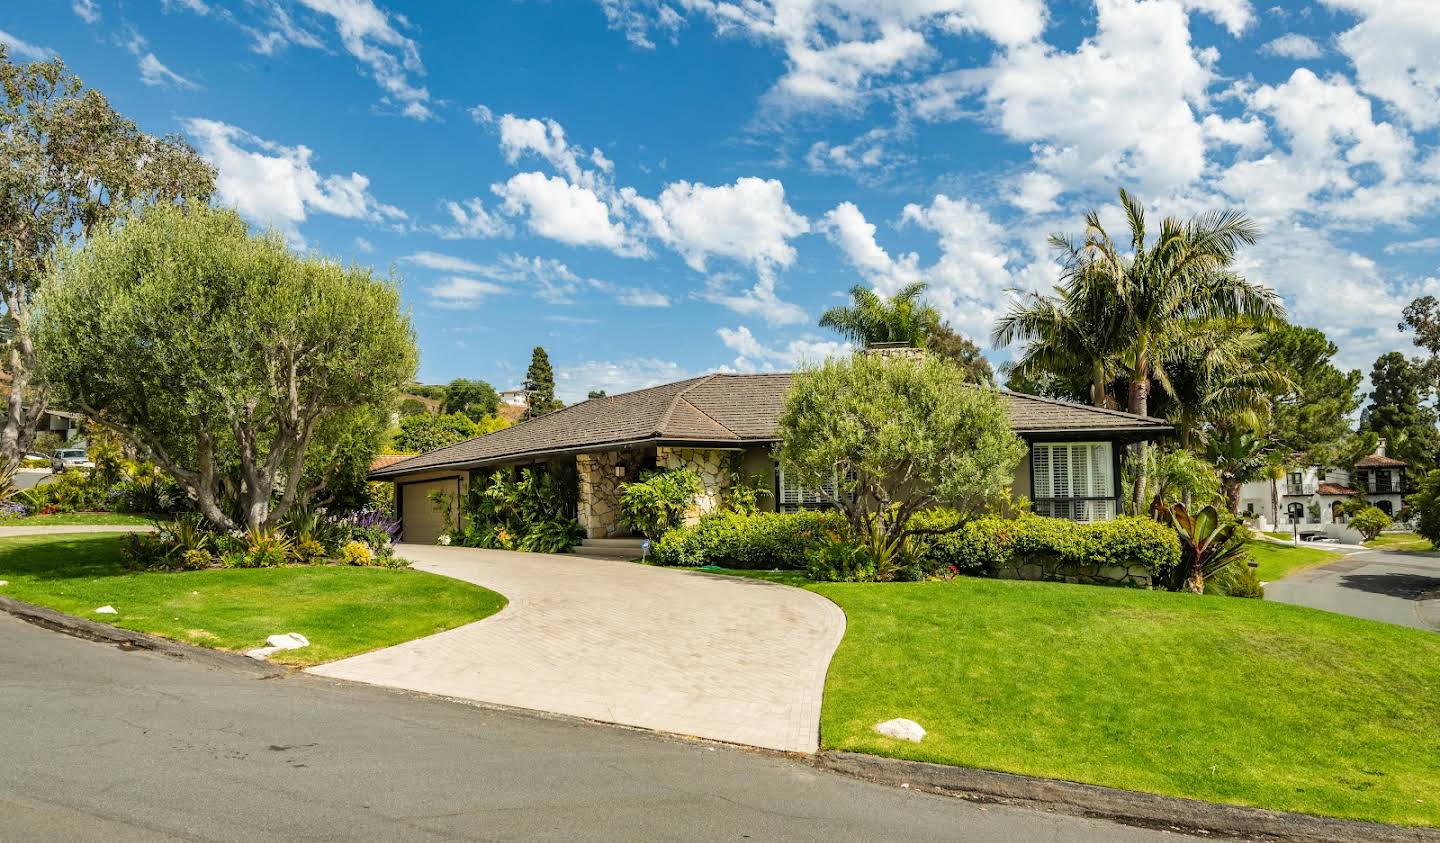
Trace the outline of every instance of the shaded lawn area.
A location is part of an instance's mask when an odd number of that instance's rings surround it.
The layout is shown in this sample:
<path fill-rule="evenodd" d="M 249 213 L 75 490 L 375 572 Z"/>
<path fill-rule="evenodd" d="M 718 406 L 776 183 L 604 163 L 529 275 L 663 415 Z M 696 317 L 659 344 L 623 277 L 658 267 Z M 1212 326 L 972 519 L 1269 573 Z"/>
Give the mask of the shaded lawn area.
<path fill-rule="evenodd" d="M 825 748 L 1010 772 L 1204 800 L 1407 825 L 1440 825 L 1440 713 L 1440 635 L 1265 601 L 1100 587 L 960 577 L 950 582 L 872 584 L 810 583 L 805 586 L 839 604 L 847 615 L 846 633 L 829 669 L 823 703 L 821 745 Z M 913 718 L 929 731 L 919 745 L 880 736 L 873 725 L 895 717 Z M 717 571 L 787 581 L 795 572 Z"/>
<path fill-rule="evenodd" d="M 2 595 L 130 629 L 222 650 L 243 651 L 264 645 L 268 635 L 298 631 L 310 640 L 310 647 L 274 654 L 271 661 L 298 666 L 318 664 L 436 633 L 494 614 L 505 606 L 505 598 L 484 588 L 437 575 L 407 570 L 329 566 L 195 571 L 175 573 L 127 573 L 121 565 L 120 542 L 114 535 L 71 535 L 0 538 L 0 579 L 9 581 Z M 118 609 L 119 615 L 96 615 L 93 609 L 108 604 Z"/>
<path fill-rule="evenodd" d="M 77 512 L 69 513 L 38 514 L 22 517 L 0 518 L 0 526 L 93 525 L 109 525 L 126 526 L 149 525 L 154 521 L 152 516 L 132 514 L 101 512 Z"/>
<path fill-rule="evenodd" d="M 1252 559 L 1259 564 L 1255 574 L 1263 582 L 1273 582 L 1301 569 L 1338 561 L 1342 558 L 1340 554 L 1304 545 L 1280 545 L 1270 542 L 1256 540 L 1247 543 L 1247 550 Z"/>
<path fill-rule="evenodd" d="M 1432 543 L 1419 534 L 1404 532 L 1383 533 L 1372 540 L 1364 543 L 1366 547 L 1379 549 L 1398 550 L 1413 552 L 1429 552 L 1434 550 Z"/>

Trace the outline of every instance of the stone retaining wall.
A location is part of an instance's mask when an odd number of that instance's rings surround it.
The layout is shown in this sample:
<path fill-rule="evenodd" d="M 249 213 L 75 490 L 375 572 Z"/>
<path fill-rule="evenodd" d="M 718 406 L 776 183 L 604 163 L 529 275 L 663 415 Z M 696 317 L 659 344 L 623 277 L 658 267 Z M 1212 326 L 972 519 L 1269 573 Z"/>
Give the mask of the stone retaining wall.
<path fill-rule="evenodd" d="M 1088 564 L 1079 566 L 1052 559 L 1027 559 L 1018 561 L 1012 566 L 997 569 L 995 576 L 1002 579 L 1035 580 L 1106 585 L 1121 585 L 1148 589 L 1152 587 L 1152 576 L 1148 567 L 1142 566 L 1123 567 Z"/>

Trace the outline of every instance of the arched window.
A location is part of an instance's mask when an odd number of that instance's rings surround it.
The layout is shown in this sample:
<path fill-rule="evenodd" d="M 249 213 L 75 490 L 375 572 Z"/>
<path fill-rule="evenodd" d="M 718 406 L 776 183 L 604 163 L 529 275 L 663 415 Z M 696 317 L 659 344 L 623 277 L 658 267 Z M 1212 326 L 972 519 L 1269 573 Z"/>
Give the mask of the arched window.
<path fill-rule="evenodd" d="M 1391 501 L 1382 499 L 1376 502 L 1375 505 L 1378 508 L 1388 516 L 1393 516 L 1392 504 Z"/>
<path fill-rule="evenodd" d="M 1303 504 L 1298 502 L 1292 502 L 1287 505 L 1287 515 L 1290 522 L 1294 523 L 1303 522 L 1305 513 Z"/>
<path fill-rule="evenodd" d="M 1332 523 L 1344 524 L 1347 518 L 1342 510 L 1342 501 L 1336 501 L 1332 502 L 1331 507 Z"/>

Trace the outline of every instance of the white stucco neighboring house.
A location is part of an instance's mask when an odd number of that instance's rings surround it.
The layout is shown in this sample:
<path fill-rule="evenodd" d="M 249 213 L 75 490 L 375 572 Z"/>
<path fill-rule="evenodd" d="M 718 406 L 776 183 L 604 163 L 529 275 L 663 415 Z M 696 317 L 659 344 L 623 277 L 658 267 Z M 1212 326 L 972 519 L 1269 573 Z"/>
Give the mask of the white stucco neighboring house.
<path fill-rule="evenodd" d="M 1357 462 L 1353 471 L 1312 465 L 1291 468 L 1281 481 L 1260 480 L 1242 485 L 1240 504 L 1241 514 L 1255 516 L 1257 528 L 1266 531 L 1294 531 L 1303 536 L 1323 535 L 1349 542 L 1359 542 L 1359 534 L 1347 527 L 1348 519 L 1338 508 L 1347 500 L 1362 492 L 1366 500 L 1393 518 L 1403 508 L 1403 495 L 1409 491 L 1405 462 L 1386 456 L 1383 440 L 1376 452 Z"/>

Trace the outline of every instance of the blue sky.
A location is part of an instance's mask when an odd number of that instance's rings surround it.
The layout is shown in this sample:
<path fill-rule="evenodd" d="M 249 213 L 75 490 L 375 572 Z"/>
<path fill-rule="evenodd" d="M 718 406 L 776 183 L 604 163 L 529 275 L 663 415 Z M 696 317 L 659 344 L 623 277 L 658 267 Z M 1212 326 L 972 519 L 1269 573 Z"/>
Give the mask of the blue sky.
<path fill-rule="evenodd" d="M 1241 0 L 891 0 L 581 0 L 401 3 L 366 0 L 39 0 L 0 9 L 0 40 L 21 60 L 56 54 L 151 133 L 181 132 L 220 168 L 220 200 L 303 247 L 401 276 L 422 346 L 422 380 L 481 377 L 504 389 L 518 384 L 534 344 L 550 350 L 562 397 L 573 401 L 595 387 L 615 392 L 707 371 L 785 369 L 839 348 L 815 320 L 857 282 L 886 292 L 920 277 L 952 325 L 982 342 L 1014 289 L 1046 289 L 1056 278 L 1046 234 L 1078 231 L 1086 207 L 1116 226 L 1115 188 L 1128 185 L 1161 214 L 1240 206 L 1261 221 L 1266 237 L 1242 259 L 1247 276 L 1280 292 L 1296 322 L 1323 328 L 1341 347 L 1341 362 L 1366 371 L 1380 352 L 1412 348 L 1395 324 L 1409 299 L 1440 288 L 1440 153 L 1440 31 L 1431 0 L 1330 0 L 1272 5 Z"/>

